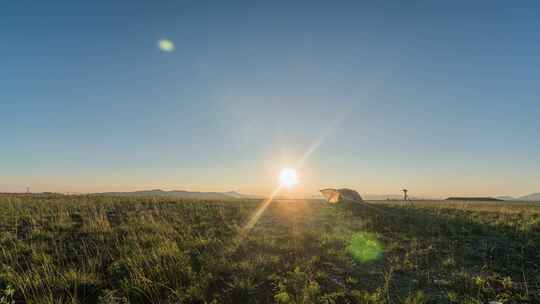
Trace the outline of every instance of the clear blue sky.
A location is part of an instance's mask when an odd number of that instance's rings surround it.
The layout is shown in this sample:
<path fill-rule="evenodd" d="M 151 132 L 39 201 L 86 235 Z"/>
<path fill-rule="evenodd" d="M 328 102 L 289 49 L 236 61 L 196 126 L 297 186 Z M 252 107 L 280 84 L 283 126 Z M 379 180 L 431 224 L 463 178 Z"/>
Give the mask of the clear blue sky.
<path fill-rule="evenodd" d="M 265 195 L 275 187 L 277 171 L 283 166 L 293 166 L 323 134 L 327 134 L 299 171 L 302 192 L 311 193 L 323 186 L 348 186 L 366 193 L 395 193 L 407 186 L 412 195 L 521 195 L 540 190 L 540 2 L 532 1 L 248 1 L 30 1 L 5 1 L 0 8 L 0 135 L 0 191 L 25 191 L 27 185 L 36 191 L 99 191 L 156 188 L 202 190 L 234 190 Z M 173 53 L 159 50 L 156 42 L 165 37 L 176 44 Z"/>

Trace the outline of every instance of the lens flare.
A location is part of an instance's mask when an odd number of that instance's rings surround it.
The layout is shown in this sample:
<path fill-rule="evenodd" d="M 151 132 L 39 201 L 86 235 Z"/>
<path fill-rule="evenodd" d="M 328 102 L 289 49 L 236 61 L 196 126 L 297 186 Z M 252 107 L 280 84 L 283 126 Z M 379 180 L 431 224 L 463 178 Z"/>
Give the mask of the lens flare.
<path fill-rule="evenodd" d="M 173 42 L 171 40 L 167 39 L 160 39 L 157 44 L 159 49 L 164 52 L 170 52 L 174 51 L 175 47 Z"/>
<path fill-rule="evenodd" d="M 353 258 L 355 260 L 361 263 L 367 263 L 375 260 L 381 257 L 383 252 L 383 247 L 374 234 L 365 232 L 354 233 L 348 243 L 346 250 Z"/>
<path fill-rule="evenodd" d="M 242 234 L 245 234 L 251 230 L 255 225 L 261 216 L 270 204 L 281 188 L 281 186 L 278 186 L 270 196 L 262 202 L 262 204 L 256 209 L 254 213 L 249 220 L 242 229 Z"/>

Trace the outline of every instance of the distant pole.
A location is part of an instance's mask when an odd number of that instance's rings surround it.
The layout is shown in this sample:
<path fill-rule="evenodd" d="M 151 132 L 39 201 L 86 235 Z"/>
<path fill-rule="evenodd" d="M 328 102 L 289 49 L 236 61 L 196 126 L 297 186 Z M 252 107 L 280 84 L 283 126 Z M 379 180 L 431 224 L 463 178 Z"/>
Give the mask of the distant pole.
<path fill-rule="evenodd" d="M 26 193 L 29 194 L 30 192 L 30 187 L 25 188 L 27 189 Z"/>
<path fill-rule="evenodd" d="M 404 195 L 404 200 L 407 201 L 408 199 L 408 195 L 407 194 L 408 190 L 406 189 L 401 190 L 403 191 Z"/>

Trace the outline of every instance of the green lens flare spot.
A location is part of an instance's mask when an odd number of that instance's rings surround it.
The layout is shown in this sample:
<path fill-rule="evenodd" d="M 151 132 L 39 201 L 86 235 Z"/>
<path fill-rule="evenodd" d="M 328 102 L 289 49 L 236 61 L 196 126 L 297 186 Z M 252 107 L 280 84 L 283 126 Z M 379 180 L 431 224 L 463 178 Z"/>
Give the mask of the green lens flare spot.
<path fill-rule="evenodd" d="M 383 248 L 379 241 L 377 240 L 375 235 L 371 233 L 363 232 L 354 233 L 348 243 L 346 250 L 353 258 L 356 261 L 362 263 L 367 263 L 375 260 L 381 257 L 383 252 Z"/>

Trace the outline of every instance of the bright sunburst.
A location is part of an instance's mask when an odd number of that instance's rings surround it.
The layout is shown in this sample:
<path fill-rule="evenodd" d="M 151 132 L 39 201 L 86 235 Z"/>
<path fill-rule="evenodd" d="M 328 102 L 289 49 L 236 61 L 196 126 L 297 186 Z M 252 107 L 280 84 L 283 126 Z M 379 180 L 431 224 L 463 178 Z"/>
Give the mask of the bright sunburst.
<path fill-rule="evenodd" d="M 280 182 L 282 186 L 291 187 L 296 186 L 294 185 L 298 184 L 298 179 L 296 170 L 291 168 L 283 168 L 280 172 Z"/>

